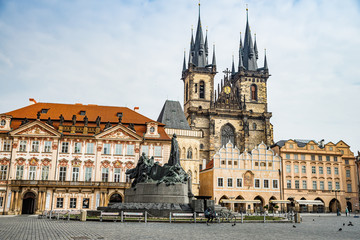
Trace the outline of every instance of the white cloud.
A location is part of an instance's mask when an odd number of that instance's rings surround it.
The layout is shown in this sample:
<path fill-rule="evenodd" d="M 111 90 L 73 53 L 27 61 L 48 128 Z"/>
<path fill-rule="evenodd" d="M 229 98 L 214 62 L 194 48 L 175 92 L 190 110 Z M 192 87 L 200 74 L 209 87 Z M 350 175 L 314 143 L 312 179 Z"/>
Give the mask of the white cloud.
<path fill-rule="evenodd" d="M 45 102 L 92 103 L 133 107 L 138 105 L 143 114 L 156 119 L 166 99 L 183 100 L 183 84 L 180 80 L 184 47 L 188 53 L 191 25 L 197 25 L 197 2 L 192 0 L 161 1 L 140 1 L 23 1 L 3 2 L 0 11 L 0 53 L 1 93 L 0 112 L 6 112 L 26 105 L 29 97 Z M 252 31 L 256 33 L 260 58 L 258 62 L 260 67 L 263 63 L 263 49 L 266 48 L 271 77 L 268 82 L 269 110 L 273 112 L 275 140 L 294 138 L 324 139 L 335 142 L 343 138 L 356 151 L 359 147 L 360 119 L 358 94 L 360 89 L 358 59 L 360 55 L 360 22 L 359 5 L 357 1 L 298 1 L 276 0 L 272 1 L 249 1 L 249 19 Z M 216 82 L 220 81 L 224 69 L 231 66 L 231 56 L 238 53 L 239 32 L 245 31 L 245 2 L 236 0 L 218 1 L 202 1 L 201 15 L 204 29 L 208 26 L 209 44 L 215 43 L 219 73 L 216 77 Z"/>

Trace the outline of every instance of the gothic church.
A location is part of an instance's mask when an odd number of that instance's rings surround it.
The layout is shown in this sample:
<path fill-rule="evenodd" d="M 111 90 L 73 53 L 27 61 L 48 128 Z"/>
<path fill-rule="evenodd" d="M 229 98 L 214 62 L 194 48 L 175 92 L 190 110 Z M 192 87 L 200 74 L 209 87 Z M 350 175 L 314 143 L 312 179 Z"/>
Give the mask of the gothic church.
<path fill-rule="evenodd" d="M 209 161 L 215 153 L 224 145 L 230 141 L 242 152 L 251 150 L 262 142 L 269 146 L 273 144 L 273 127 L 270 121 L 272 113 L 268 112 L 267 103 L 267 81 L 270 75 L 265 54 L 263 67 L 259 68 L 257 64 L 258 54 L 256 40 L 253 42 L 249 25 L 247 9 L 247 18 L 244 42 L 240 36 L 239 57 L 239 61 L 237 71 L 233 60 L 231 71 L 224 71 L 225 75 L 216 89 L 214 85 L 214 78 L 217 73 L 215 51 L 215 46 L 213 50 L 212 62 L 209 64 L 209 60 L 208 38 L 206 33 L 205 40 L 203 34 L 200 16 L 200 5 L 195 41 L 192 33 L 191 40 L 189 58 L 187 63 L 184 55 L 184 60 L 181 80 L 184 82 L 184 113 L 189 124 L 193 130 L 200 130 L 204 133 L 200 141 L 200 159 L 205 159 Z"/>

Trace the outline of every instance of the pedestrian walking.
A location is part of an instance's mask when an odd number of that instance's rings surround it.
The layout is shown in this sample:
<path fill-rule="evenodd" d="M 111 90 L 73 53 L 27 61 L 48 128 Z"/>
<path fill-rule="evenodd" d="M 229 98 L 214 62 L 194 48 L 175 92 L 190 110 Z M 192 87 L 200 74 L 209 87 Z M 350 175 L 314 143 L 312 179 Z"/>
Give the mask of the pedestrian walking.
<path fill-rule="evenodd" d="M 347 206 L 345 210 L 346 216 L 348 216 L 349 211 Z"/>

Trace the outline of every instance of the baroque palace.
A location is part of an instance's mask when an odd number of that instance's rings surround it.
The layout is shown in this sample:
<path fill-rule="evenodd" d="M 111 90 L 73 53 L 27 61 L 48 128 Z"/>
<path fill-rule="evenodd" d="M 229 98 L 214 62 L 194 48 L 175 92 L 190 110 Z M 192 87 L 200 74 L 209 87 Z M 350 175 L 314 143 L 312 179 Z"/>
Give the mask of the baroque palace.
<path fill-rule="evenodd" d="M 237 68 L 233 59 L 231 70 L 224 70 L 225 74 L 219 85 L 215 87 L 214 79 L 217 73 L 217 66 L 214 46 L 210 64 L 207 32 L 203 35 L 199 5 L 199 14 L 196 34 L 191 36 L 188 60 L 184 57 L 181 80 L 184 84 L 184 99 L 183 110 L 179 102 L 166 100 L 156 122 L 138 113 L 138 107 L 133 110 L 123 107 L 72 104 L 38 103 L 30 98 L 30 105 L 7 113 L 0 114 L 0 209 L 3 214 L 16 214 L 39 213 L 45 210 L 57 210 L 78 209 L 93 210 L 98 207 L 124 201 L 124 190 L 130 187 L 130 181 L 126 176 L 125 171 L 135 166 L 142 152 L 162 164 L 166 163 L 170 153 L 171 136 L 176 133 L 180 151 L 180 163 L 190 176 L 193 195 L 212 198 L 216 204 L 221 204 L 235 211 L 292 210 L 304 212 L 331 212 L 348 209 L 354 211 L 359 209 L 359 161 L 345 142 L 331 143 L 316 142 L 312 140 L 282 140 L 275 143 L 273 139 L 272 113 L 268 111 L 267 88 L 269 73 L 266 55 L 262 67 L 258 66 L 258 50 L 256 39 L 251 36 L 247 10 L 247 18 L 244 39 L 240 36 L 238 61 Z"/>

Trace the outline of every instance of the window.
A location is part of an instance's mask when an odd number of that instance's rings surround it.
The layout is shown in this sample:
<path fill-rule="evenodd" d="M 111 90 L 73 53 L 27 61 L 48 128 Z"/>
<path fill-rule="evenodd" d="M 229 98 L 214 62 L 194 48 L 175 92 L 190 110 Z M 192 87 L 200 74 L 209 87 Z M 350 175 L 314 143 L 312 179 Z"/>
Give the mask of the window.
<path fill-rule="evenodd" d="M 321 166 L 319 166 L 319 174 L 323 174 L 323 167 Z"/>
<path fill-rule="evenodd" d="M 188 83 L 186 83 L 186 88 L 185 93 L 186 97 L 185 95 L 186 101 L 188 101 Z"/>
<path fill-rule="evenodd" d="M 351 184 L 347 184 L 347 192 L 352 192 L 352 185 Z"/>
<path fill-rule="evenodd" d="M 287 188 L 291 188 L 291 180 L 287 180 Z"/>
<path fill-rule="evenodd" d="M 306 166 L 302 166 L 302 173 L 306 173 Z"/>
<path fill-rule="evenodd" d="M 108 182 L 109 168 L 102 168 L 102 182 Z"/>
<path fill-rule="evenodd" d="M 312 150 L 314 150 L 314 145 L 311 145 L 310 148 Z"/>
<path fill-rule="evenodd" d="M 22 140 L 20 141 L 19 150 L 21 152 L 26 152 L 26 148 L 27 142 L 26 140 Z"/>
<path fill-rule="evenodd" d="M 82 143 L 80 142 L 76 142 L 75 145 L 74 149 L 74 153 L 81 153 Z"/>
<path fill-rule="evenodd" d="M 251 84 L 251 100 L 256 101 L 257 101 L 257 87 L 254 83 L 252 86 Z"/>
<path fill-rule="evenodd" d="M 142 153 L 145 153 L 146 156 L 149 156 L 149 146 L 147 145 L 143 145 L 142 148 Z"/>
<path fill-rule="evenodd" d="M 343 156 L 344 152 L 343 149 L 342 151 L 341 149 L 340 151 Z"/>
<path fill-rule="evenodd" d="M 62 148 L 61 152 L 64 153 L 68 153 L 69 149 L 69 143 L 67 142 L 62 142 Z"/>
<path fill-rule="evenodd" d="M 324 190 L 324 181 L 320 181 L 320 190 Z"/>
<path fill-rule="evenodd" d="M 298 154 L 294 154 L 294 159 L 297 160 L 298 160 Z"/>
<path fill-rule="evenodd" d="M 333 147 L 329 147 L 329 150 L 332 151 L 333 151 Z"/>
<path fill-rule="evenodd" d="M 127 145 L 127 151 L 126 155 L 134 155 L 134 145 Z"/>
<path fill-rule="evenodd" d="M 85 170 L 85 181 L 90 182 L 92 178 L 92 168 L 90 167 L 86 167 Z"/>
<path fill-rule="evenodd" d="M 33 140 L 32 145 L 31 151 L 34 152 L 39 152 L 39 141 L 34 141 Z"/>
<path fill-rule="evenodd" d="M 290 165 L 286 165 L 286 171 L 287 173 L 291 173 L 291 166 Z"/>
<path fill-rule="evenodd" d="M 204 99 L 205 97 L 205 85 L 204 81 L 201 81 L 200 84 L 199 93 L 199 97 L 200 99 Z"/>
<path fill-rule="evenodd" d="M 286 154 L 286 159 L 290 159 L 290 154 Z"/>
<path fill-rule="evenodd" d="M 0 207 L 3 207 L 3 197 L 0 197 Z"/>
<path fill-rule="evenodd" d="M 7 174 L 7 165 L 1 165 L 0 170 L 0 180 L 6 180 Z"/>
<path fill-rule="evenodd" d="M 83 198 L 83 203 L 82 208 L 84 209 L 88 209 L 89 208 L 90 198 Z"/>
<path fill-rule="evenodd" d="M 311 160 L 315 160 L 315 155 L 311 155 Z"/>
<path fill-rule="evenodd" d="M 255 188 L 260 188 L 260 179 L 255 179 Z"/>
<path fill-rule="evenodd" d="M 44 152 L 51 152 L 52 146 L 52 142 L 50 141 L 45 141 L 44 148 Z"/>
<path fill-rule="evenodd" d="M 16 169 L 16 180 L 21 180 L 23 176 L 23 174 L 24 166 L 20 166 L 18 165 Z"/>
<path fill-rule="evenodd" d="M 1 126 L 5 126 L 6 122 L 3 118 L 1 121 L 1 125 L 0 123 Z"/>
<path fill-rule="evenodd" d="M 103 146 L 103 154 L 109 155 L 110 153 L 111 145 L 109 143 L 105 143 Z"/>
<path fill-rule="evenodd" d="M 35 180 L 36 176 L 36 166 L 30 166 L 29 169 L 29 180 Z"/>
<path fill-rule="evenodd" d="M 295 180 L 295 188 L 298 189 L 300 188 L 299 184 L 299 180 Z"/>
<path fill-rule="evenodd" d="M 42 114 L 46 114 L 47 113 L 49 109 L 42 109 L 41 112 Z"/>
<path fill-rule="evenodd" d="M 67 168 L 65 167 L 60 167 L 59 172 L 59 181 L 66 181 L 66 174 Z"/>
<path fill-rule="evenodd" d="M 338 167 L 335 167 L 334 170 L 335 175 L 338 175 L 339 173 Z"/>
<path fill-rule="evenodd" d="M 332 182 L 328 182 L 328 190 L 332 190 Z"/>
<path fill-rule="evenodd" d="M 331 174 L 331 167 L 327 167 L 327 174 Z"/>
<path fill-rule="evenodd" d="M 349 178 L 350 178 L 350 170 L 346 170 L 346 177 Z"/>
<path fill-rule="evenodd" d="M 316 167 L 314 166 L 312 166 L 312 174 L 316 174 Z"/>
<path fill-rule="evenodd" d="M 289 148 L 292 149 L 293 149 L 293 144 L 289 144 Z"/>
<path fill-rule="evenodd" d="M 86 111 L 82 110 L 81 112 L 80 110 L 80 115 L 85 116 L 86 115 Z"/>
<path fill-rule="evenodd" d="M 154 156 L 157 157 L 161 157 L 162 155 L 162 147 L 160 146 L 155 146 L 154 149 Z"/>
<path fill-rule="evenodd" d="M 338 160 L 337 161 L 337 156 L 334 156 L 334 161 L 337 162 Z"/>
<path fill-rule="evenodd" d="M 229 187 L 233 187 L 233 179 L 232 178 L 228 178 L 227 181 L 228 188 Z"/>
<path fill-rule="evenodd" d="M 124 145 L 120 144 L 115 144 L 115 155 L 122 155 L 122 149 L 123 147 L 122 146 Z"/>
<path fill-rule="evenodd" d="M 298 165 L 294 165 L 294 173 L 299 173 L 299 166 Z"/>
<path fill-rule="evenodd" d="M 218 178 L 218 187 L 223 187 L 223 178 Z"/>
<path fill-rule="evenodd" d="M 345 160 L 345 164 L 348 165 L 349 164 L 349 160 Z"/>
<path fill-rule="evenodd" d="M 257 126 L 256 123 L 253 123 L 253 130 L 256 130 Z"/>
<path fill-rule="evenodd" d="M 317 188 L 317 182 L 315 181 L 313 181 L 313 189 L 316 190 Z"/>
<path fill-rule="evenodd" d="M 76 204 L 77 198 L 70 198 L 70 206 L 68 207 L 72 208 L 76 208 Z"/>
<path fill-rule="evenodd" d="M 49 166 L 42 166 L 41 180 L 48 180 L 49 174 Z"/>
<path fill-rule="evenodd" d="M 307 189 L 307 181 L 306 180 L 302 180 L 302 183 L 303 189 Z"/>
<path fill-rule="evenodd" d="M 4 140 L 3 145 L 3 151 L 10 151 L 11 147 L 11 141 L 9 140 Z"/>
<path fill-rule="evenodd" d="M 326 161 L 330 161 L 330 156 L 326 156 Z"/>
<path fill-rule="evenodd" d="M 237 187 L 242 187 L 242 178 L 238 178 L 237 181 Z"/>
<path fill-rule="evenodd" d="M 192 150 L 190 147 L 187 151 L 187 159 L 192 159 Z"/>
<path fill-rule="evenodd" d="M 226 146 L 225 145 L 230 142 L 229 141 L 233 144 L 235 143 L 235 137 L 234 129 L 231 125 L 227 124 L 223 126 L 221 130 L 221 142 L 222 146 Z"/>
<path fill-rule="evenodd" d="M 301 156 L 301 160 L 305 160 L 305 155 L 302 154 Z"/>
<path fill-rule="evenodd" d="M 336 190 L 340 190 L 340 183 L 339 182 L 335 182 L 335 184 Z"/>
<path fill-rule="evenodd" d="M 273 188 L 276 189 L 278 188 L 278 180 L 273 180 Z"/>
<path fill-rule="evenodd" d="M 63 198 L 57 198 L 56 204 L 56 208 L 63 208 L 63 204 L 64 200 Z"/>
<path fill-rule="evenodd" d="M 72 170 L 72 181 L 76 181 L 75 182 L 79 180 L 79 167 L 73 167 Z"/>
<path fill-rule="evenodd" d="M 269 188 L 269 180 L 265 179 L 264 180 L 263 185 L 264 183 L 263 187 L 265 188 Z"/>
<path fill-rule="evenodd" d="M 120 182 L 121 176 L 121 168 L 114 168 L 114 182 Z"/>
<path fill-rule="evenodd" d="M 322 156 L 318 156 L 318 160 L 321 161 L 322 161 Z"/>
<path fill-rule="evenodd" d="M 195 93 L 197 93 L 198 84 L 196 82 L 194 86 L 195 90 Z"/>
<path fill-rule="evenodd" d="M 86 153 L 89 154 L 93 154 L 94 152 L 94 143 L 87 143 L 87 148 Z"/>

